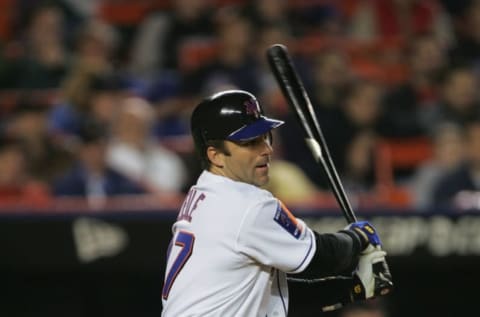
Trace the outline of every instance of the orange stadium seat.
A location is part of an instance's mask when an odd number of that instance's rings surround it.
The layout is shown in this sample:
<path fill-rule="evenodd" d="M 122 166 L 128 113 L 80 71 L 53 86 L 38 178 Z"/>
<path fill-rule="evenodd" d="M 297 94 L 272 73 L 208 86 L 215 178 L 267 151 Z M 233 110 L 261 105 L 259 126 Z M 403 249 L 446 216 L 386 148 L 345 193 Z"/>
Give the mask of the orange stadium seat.
<path fill-rule="evenodd" d="M 179 66 L 182 71 L 192 71 L 196 69 L 200 66 L 212 60 L 217 54 L 218 50 L 218 46 L 216 41 L 211 39 L 194 39 L 187 41 L 183 43 L 180 49 L 179 56 Z"/>
<path fill-rule="evenodd" d="M 139 23 L 144 18 L 146 14 L 152 10 L 157 10 L 166 9 L 170 5 L 169 1 L 140 0 L 125 0 L 123 1 L 103 1 L 99 8 L 99 14 L 102 19 L 109 23 L 116 25 L 134 25 Z"/>
<path fill-rule="evenodd" d="M 330 49 L 337 49 L 344 50 L 347 42 L 344 38 L 336 36 L 326 36 L 318 32 L 312 32 L 292 41 L 292 49 L 295 53 L 303 55 L 311 55 L 319 53 L 323 50 Z"/>
<path fill-rule="evenodd" d="M 376 150 L 376 165 L 375 169 L 377 181 L 377 193 L 386 204 L 398 207 L 409 207 L 412 200 L 411 195 L 405 188 L 396 184 L 395 179 L 395 171 L 401 169 L 414 169 L 427 160 L 432 157 L 433 152 L 433 148 L 429 139 L 425 137 L 413 137 L 406 139 L 384 139 L 378 142 Z"/>
<path fill-rule="evenodd" d="M 212 0 L 214 1 L 210 1 L 216 6 L 223 6 L 238 5 L 242 5 L 247 3 L 247 0 Z"/>
<path fill-rule="evenodd" d="M 12 24 L 12 19 L 15 15 L 16 1 L 12 0 L 0 0 L 0 41 L 5 41 L 9 40 L 11 35 L 12 29 L 11 30 Z"/>
<path fill-rule="evenodd" d="M 395 171 L 399 169 L 412 169 L 419 166 L 423 162 L 429 159 L 432 155 L 433 148 L 431 143 L 426 137 L 414 137 L 406 139 L 384 139 L 377 143 L 376 154 L 377 155 L 375 170 L 377 181 L 377 193 L 381 196 L 385 203 L 399 207 L 408 207 L 412 201 L 411 194 L 404 188 L 396 184 L 395 179 Z"/>
<path fill-rule="evenodd" d="M 356 57 L 351 60 L 351 66 L 354 74 L 359 77 L 378 81 L 383 83 L 389 86 L 396 85 L 400 84 L 404 82 L 408 79 L 409 69 L 406 64 L 396 63 L 387 64 L 367 59 Z"/>
<path fill-rule="evenodd" d="M 360 58 L 356 58 L 351 60 L 351 65 L 353 74 L 358 77 L 363 79 L 367 79 L 377 81 L 384 82 L 387 75 L 385 70 L 380 63 L 375 62 L 370 60 Z"/>
<path fill-rule="evenodd" d="M 332 4 L 332 1 L 330 0 L 288 0 L 288 5 L 291 7 L 297 8 L 301 8 L 310 6 L 314 5 L 331 4 Z"/>
<path fill-rule="evenodd" d="M 12 90 L 0 90 L 0 114 L 7 114 L 11 112 L 14 108 L 18 106 L 20 102 L 26 99 L 34 103 L 40 107 L 47 107 L 52 105 L 58 100 L 60 95 L 60 91 L 56 89 L 42 89 L 30 90 L 14 89 Z"/>

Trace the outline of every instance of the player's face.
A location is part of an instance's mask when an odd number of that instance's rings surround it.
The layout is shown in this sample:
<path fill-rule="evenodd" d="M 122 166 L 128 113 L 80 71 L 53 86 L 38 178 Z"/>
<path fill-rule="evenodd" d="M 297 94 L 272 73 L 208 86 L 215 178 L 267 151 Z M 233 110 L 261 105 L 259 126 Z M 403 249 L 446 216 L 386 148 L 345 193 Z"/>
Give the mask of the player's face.
<path fill-rule="evenodd" d="M 273 150 L 271 144 L 271 140 L 268 134 L 266 134 L 246 142 L 234 142 L 226 141 L 226 147 L 230 154 L 229 156 L 224 156 L 224 162 L 223 171 L 226 176 L 234 180 L 243 182 L 258 186 L 263 186 L 269 181 L 269 166 Z"/>

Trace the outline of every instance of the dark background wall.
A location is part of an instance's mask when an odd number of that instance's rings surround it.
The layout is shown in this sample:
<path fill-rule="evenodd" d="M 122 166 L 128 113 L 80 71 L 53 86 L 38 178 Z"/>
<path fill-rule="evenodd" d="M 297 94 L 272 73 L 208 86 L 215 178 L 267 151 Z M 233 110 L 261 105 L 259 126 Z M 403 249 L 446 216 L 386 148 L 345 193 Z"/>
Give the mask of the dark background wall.
<path fill-rule="evenodd" d="M 166 249 L 170 236 L 170 228 L 176 214 L 172 211 L 123 212 L 95 214 L 91 212 L 30 214 L 26 213 L 4 214 L 0 215 L 0 316 L 137 316 L 142 317 L 161 316 L 161 293 Z M 397 289 L 384 302 L 391 317 L 410 316 L 475 316 L 480 257 L 480 227 L 476 226 L 480 216 L 473 215 L 439 216 L 383 213 L 381 217 L 374 215 L 368 216 L 381 232 L 385 248 L 389 253 L 388 259 Z M 290 316 L 319 316 L 315 291 L 299 285 L 291 285 L 290 290 L 291 297 Z M 344 219 L 327 213 L 307 213 L 303 216 L 309 225 L 319 230 L 329 227 L 333 231 L 340 229 Z M 413 231 L 406 235 L 395 235 L 395 229 L 407 226 Z"/>

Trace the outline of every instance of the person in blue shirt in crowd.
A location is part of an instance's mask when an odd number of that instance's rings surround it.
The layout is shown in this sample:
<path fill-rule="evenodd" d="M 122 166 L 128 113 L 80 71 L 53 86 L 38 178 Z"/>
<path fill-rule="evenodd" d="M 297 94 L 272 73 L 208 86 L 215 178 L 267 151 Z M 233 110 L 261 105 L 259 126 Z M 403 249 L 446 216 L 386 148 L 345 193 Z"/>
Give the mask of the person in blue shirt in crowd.
<path fill-rule="evenodd" d="M 441 178 L 434 189 L 433 200 L 435 206 L 441 211 L 448 211 L 453 208 L 458 209 L 478 209 L 478 192 L 480 189 L 480 118 L 475 117 L 470 119 L 464 128 L 464 148 L 465 158 L 464 162 Z"/>
<path fill-rule="evenodd" d="M 86 124 L 79 135 L 78 154 L 78 159 L 75 165 L 53 184 L 53 192 L 55 196 L 80 196 L 89 199 L 93 199 L 102 200 L 110 196 L 129 194 L 141 194 L 145 192 L 141 185 L 130 180 L 118 172 L 108 167 L 105 159 L 106 147 L 107 146 L 106 133 L 102 127 L 94 124 Z"/>

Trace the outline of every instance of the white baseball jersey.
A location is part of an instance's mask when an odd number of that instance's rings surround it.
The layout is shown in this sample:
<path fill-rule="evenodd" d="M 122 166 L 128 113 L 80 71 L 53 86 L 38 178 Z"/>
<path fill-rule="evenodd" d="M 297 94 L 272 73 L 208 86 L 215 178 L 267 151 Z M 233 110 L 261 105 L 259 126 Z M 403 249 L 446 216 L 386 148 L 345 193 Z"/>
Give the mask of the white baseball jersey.
<path fill-rule="evenodd" d="M 243 316 L 280 317 L 288 315 L 288 294 L 286 273 L 302 272 L 311 260 L 316 249 L 314 234 L 301 220 L 297 219 L 275 198 L 268 192 L 252 185 L 236 181 L 204 171 L 198 180 L 197 184 L 191 188 L 183 204 L 173 228 L 173 237 L 169 249 L 164 285 L 162 293 L 163 305 L 162 317 L 194 316 Z"/>

